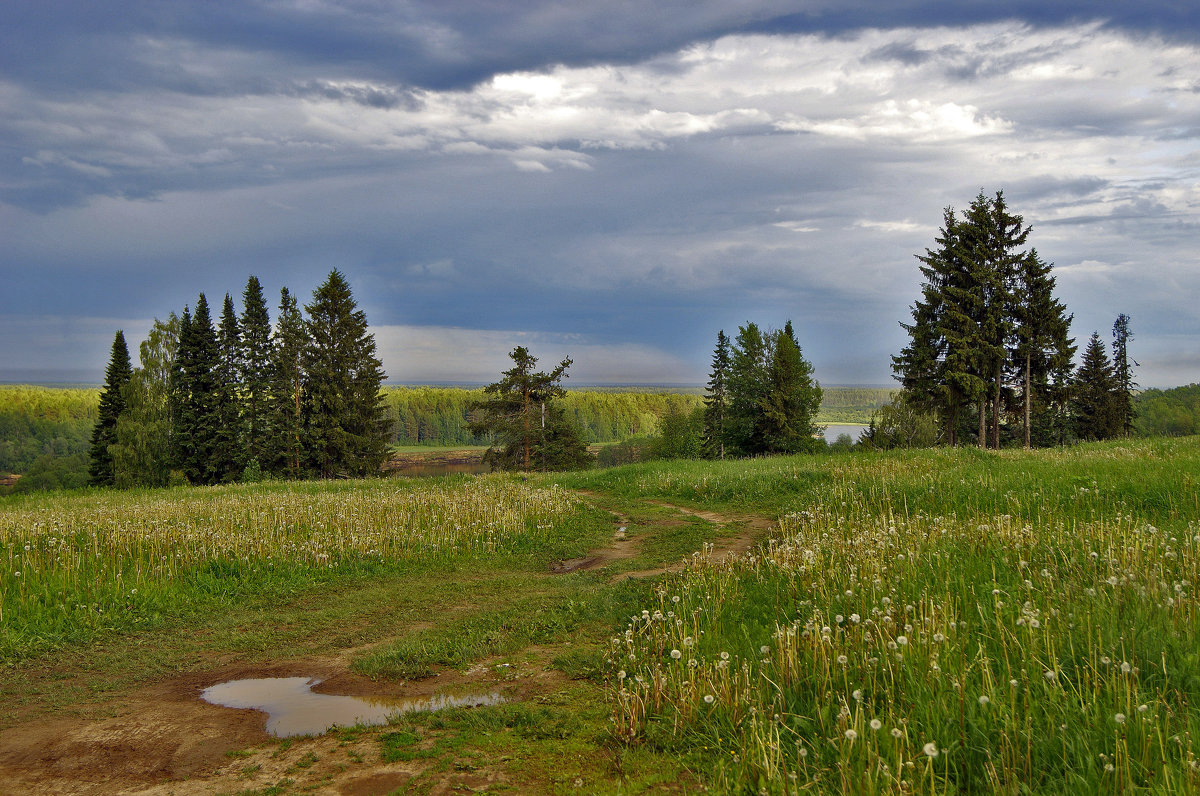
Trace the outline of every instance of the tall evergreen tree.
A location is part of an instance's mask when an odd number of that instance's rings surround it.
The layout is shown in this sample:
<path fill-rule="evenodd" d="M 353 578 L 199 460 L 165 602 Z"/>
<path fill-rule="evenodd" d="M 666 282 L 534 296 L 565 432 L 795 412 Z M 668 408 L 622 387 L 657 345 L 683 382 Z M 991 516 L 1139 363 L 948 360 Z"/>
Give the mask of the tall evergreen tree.
<path fill-rule="evenodd" d="M 1094 332 L 1085 351 L 1080 367 L 1076 372 L 1072 406 L 1079 438 L 1086 440 L 1102 440 L 1118 436 L 1121 432 L 1120 421 L 1114 403 L 1114 395 L 1119 388 L 1119 383 L 1100 337 Z"/>
<path fill-rule="evenodd" d="M 171 436 L 171 425 L 169 391 L 180 331 L 180 319 L 172 312 L 166 321 L 155 320 L 145 340 L 140 345 L 140 367 L 135 369 L 125 389 L 126 407 L 117 422 L 117 443 L 113 449 L 116 485 L 123 488 L 142 486 L 167 486 L 170 468 L 170 453 L 168 442 Z"/>
<path fill-rule="evenodd" d="M 922 297 L 912 308 L 913 324 L 902 324 L 911 341 L 893 361 L 893 368 L 913 406 L 939 412 L 948 443 L 956 445 L 965 410 L 974 405 L 979 446 L 1000 446 L 1000 425 L 1005 406 L 1015 403 L 1007 376 L 1018 373 L 1030 384 L 1022 393 L 1033 415 L 1039 369 L 1059 374 L 1058 391 L 1063 392 L 1072 343 L 1066 335 L 1070 319 L 1052 295 L 1054 282 L 1045 263 L 1033 252 L 1022 251 L 1031 231 L 1020 216 L 1010 212 L 1002 191 L 989 198 L 981 192 L 960 219 L 952 208 L 946 208 L 936 247 L 918 256 L 924 278 Z"/>
<path fill-rule="evenodd" d="M 172 457 L 174 466 L 193 484 L 210 484 L 218 482 L 219 475 L 213 463 L 219 421 L 216 399 L 217 340 L 205 295 L 201 292 L 193 315 L 185 308 L 180 331 L 180 338 L 172 388 L 174 412 L 173 419 Z"/>
<path fill-rule="evenodd" d="M 388 428 L 380 391 L 384 375 L 373 335 L 369 332 L 365 313 L 357 308 L 348 284 L 340 271 L 334 270 L 313 295 L 313 303 L 306 305 L 308 341 L 303 352 L 305 425 L 307 446 L 315 472 L 326 478 L 342 474 L 365 475 L 378 472 L 387 451 Z"/>
<path fill-rule="evenodd" d="M 706 456 L 713 458 L 725 459 L 726 449 L 728 401 L 728 383 L 730 372 L 730 340 L 723 330 L 719 330 L 712 360 L 712 368 L 707 386 L 705 401 L 702 445 Z"/>
<path fill-rule="evenodd" d="M 509 355 L 515 367 L 503 372 L 501 380 L 486 387 L 484 400 L 477 404 L 471 428 L 475 434 L 493 435 L 494 441 L 485 455 L 485 461 L 501 469 L 552 470 L 579 467 L 588 462 L 586 448 L 555 402 L 566 394 L 560 383 L 572 362 L 567 357 L 548 373 L 534 370 L 538 361 L 525 347 L 517 346 Z"/>
<path fill-rule="evenodd" d="M 248 463 L 252 462 L 265 467 L 269 461 L 270 433 L 268 425 L 273 357 L 273 342 L 269 315 L 261 285 L 255 276 L 250 276 L 242 296 L 240 376 L 244 447 Z"/>
<path fill-rule="evenodd" d="M 769 367 L 771 356 L 768 340 L 755 323 L 749 322 L 740 328 L 732 349 L 728 385 L 729 400 L 727 416 L 727 448 L 739 455 L 757 455 L 767 451 L 762 420 L 762 407 L 770 392 Z"/>
<path fill-rule="evenodd" d="M 813 367 L 804 359 L 789 319 L 782 331 L 774 333 L 770 362 L 767 373 L 767 390 L 760 403 L 761 420 L 759 424 L 765 453 L 794 453 L 810 451 L 824 446 L 823 438 L 817 438 L 818 429 L 814 422 L 821 400 L 822 390 L 812 377 Z"/>
<path fill-rule="evenodd" d="M 280 305 L 272 346 L 271 381 L 268 428 L 271 441 L 266 459 L 271 472 L 293 478 L 301 477 L 307 464 L 304 459 L 303 426 L 304 365 L 303 358 L 308 339 L 304 318 L 294 298 L 285 286 L 281 291 Z"/>
<path fill-rule="evenodd" d="M 1032 445 L 1033 411 L 1035 404 L 1045 411 L 1061 412 L 1069 395 L 1070 365 L 1077 347 L 1068 333 L 1073 316 L 1066 313 L 1066 307 L 1053 296 L 1056 280 L 1051 273 L 1052 266 L 1041 259 L 1034 248 L 1021 262 L 1013 297 L 1012 311 L 1015 332 L 1012 362 L 1019 369 L 1022 395 L 1024 446 L 1028 450 Z M 1058 442 L 1062 441 L 1062 434 L 1054 434 Z"/>
<path fill-rule="evenodd" d="M 211 467 L 216 481 L 227 483 L 239 480 L 246 463 L 244 447 L 240 401 L 240 375 L 243 371 L 241 334 L 231 295 L 226 293 L 216 335 L 216 362 L 213 370 L 214 384 L 214 412 L 217 420 L 214 434 Z"/>
<path fill-rule="evenodd" d="M 128 349 L 122 330 L 117 330 L 112 346 L 110 360 L 106 370 L 105 386 L 101 394 L 97 422 L 93 430 L 89 455 L 89 476 L 91 485 L 110 486 L 115 483 L 114 461 L 110 448 L 116 441 L 116 428 L 119 417 L 125 408 L 124 389 L 130 378 L 132 371 Z"/>
<path fill-rule="evenodd" d="M 1133 432 L 1134 411 L 1132 397 L 1136 385 L 1133 380 L 1131 359 L 1128 354 L 1128 342 L 1134 337 L 1129 327 L 1130 316 L 1120 313 L 1114 323 L 1112 333 L 1113 368 L 1116 381 L 1116 389 L 1113 397 L 1116 420 L 1120 429 L 1120 435 L 1127 436 Z"/>

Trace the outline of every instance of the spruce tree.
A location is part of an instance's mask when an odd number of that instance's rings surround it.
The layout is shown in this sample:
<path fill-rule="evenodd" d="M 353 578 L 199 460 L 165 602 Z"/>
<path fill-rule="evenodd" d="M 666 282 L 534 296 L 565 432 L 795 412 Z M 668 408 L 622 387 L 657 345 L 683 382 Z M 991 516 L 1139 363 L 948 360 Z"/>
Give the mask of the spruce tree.
<path fill-rule="evenodd" d="M 240 375 L 243 369 L 241 333 L 231 296 L 226 292 L 216 336 L 217 356 L 213 372 L 214 390 L 213 394 L 216 423 L 214 434 L 211 467 L 216 482 L 228 483 L 240 480 L 246 461 L 244 448 L 240 399 Z"/>
<path fill-rule="evenodd" d="M 241 340 L 240 377 L 244 446 L 247 463 L 265 467 L 269 462 L 270 434 L 268 423 L 273 359 L 273 342 L 269 316 L 261 285 L 255 276 L 250 276 L 242 296 L 243 311 L 240 321 Z"/>
<path fill-rule="evenodd" d="M 382 363 L 377 357 L 374 337 L 368 330 L 366 314 L 357 308 L 349 286 L 342 274 L 334 269 L 325 283 L 314 291 L 312 304 L 306 305 L 308 341 L 303 351 L 305 428 L 307 446 L 314 470 L 325 478 L 344 474 L 365 475 L 378 472 L 386 453 L 389 436 L 385 409 L 380 394 L 383 378 Z"/>
<path fill-rule="evenodd" d="M 303 430 L 304 352 L 308 339 L 303 316 L 294 297 L 285 286 L 281 291 L 279 312 L 272 340 L 271 386 L 269 396 L 268 428 L 270 443 L 266 459 L 270 472 L 292 478 L 299 478 L 304 474 L 307 463 L 304 456 Z"/>
<path fill-rule="evenodd" d="M 1116 420 L 1121 436 L 1129 436 L 1133 430 L 1134 411 L 1132 397 L 1136 385 L 1133 380 L 1131 360 L 1128 355 L 1128 342 L 1134 337 L 1129 328 L 1129 316 L 1121 312 L 1114 323 L 1112 332 L 1113 336 L 1112 346 L 1113 356 L 1112 362 L 1116 384 L 1113 400 Z"/>
<path fill-rule="evenodd" d="M 115 482 L 114 461 L 110 447 L 116 443 L 116 428 L 118 419 L 126 407 L 124 391 L 132 372 L 131 363 L 127 345 L 122 330 L 117 330 L 112 346 L 110 360 L 106 370 L 105 385 L 100 398 L 97 422 L 93 430 L 89 452 L 89 477 L 91 485 L 112 486 Z"/>
<path fill-rule="evenodd" d="M 763 436 L 762 416 L 761 409 L 770 389 L 768 372 L 771 353 L 768 341 L 754 322 L 739 327 L 739 332 L 731 351 L 729 382 L 728 429 L 727 446 L 737 455 L 745 456 L 762 454 L 768 449 Z"/>
<path fill-rule="evenodd" d="M 1094 332 L 1085 351 L 1081 364 L 1076 373 L 1072 405 L 1078 438 L 1086 440 L 1100 440 L 1112 438 L 1120 434 L 1121 428 L 1114 401 L 1114 395 L 1118 388 L 1118 381 L 1104 346 L 1098 334 Z"/>
<path fill-rule="evenodd" d="M 782 331 L 774 333 L 770 362 L 767 372 L 767 391 L 761 400 L 759 409 L 761 418 L 759 424 L 764 452 L 773 453 L 794 453 L 811 451 L 824 446 L 823 439 L 817 437 L 818 428 L 813 422 L 820 406 L 822 391 L 812 378 L 813 367 L 804 359 L 789 319 Z"/>
<path fill-rule="evenodd" d="M 219 421 L 216 399 L 216 369 L 218 357 L 216 332 L 213 327 L 205 295 L 201 292 L 193 315 L 185 308 L 180 331 L 180 340 L 172 388 L 173 424 L 172 456 L 174 468 L 180 470 L 191 484 L 210 484 L 218 482 L 219 475 L 213 463 Z"/>
<path fill-rule="evenodd" d="M 702 444 L 705 455 L 711 458 L 725 459 L 726 448 L 728 401 L 728 382 L 730 373 L 730 340 L 723 330 L 719 330 L 712 360 L 712 368 L 707 386 L 704 411 Z"/>
<path fill-rule="evenodd" d="M 1075 342 L 1068 334 L 1073 316 L 1066 313 L 1066 307 L 1053 296 L 1056 280 L 1051 273 L 1052 265 L 1041 259 L 1034 248 L 1021 262 L 1013 295 L 1014 341 L 1012 360 L 1018 371 L 1021 383 L 1023 418 L 1024 445 L 1027 450 L 1032 446 L 1032 432 L 1035 405 L 1041 414 L 1057 412 L 1064 408 L 1068 395 L 1070 364 L 1076 350 Z M 1055 441 L 1062 441 L 1062 434 L 1057 432 Z"/>

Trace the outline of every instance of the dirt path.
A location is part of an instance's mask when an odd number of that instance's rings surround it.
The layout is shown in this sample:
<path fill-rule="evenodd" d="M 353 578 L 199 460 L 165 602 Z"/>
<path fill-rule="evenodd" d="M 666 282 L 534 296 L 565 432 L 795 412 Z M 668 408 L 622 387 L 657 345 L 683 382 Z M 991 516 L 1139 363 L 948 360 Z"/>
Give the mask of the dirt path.
<path fill-rule="evenodd" d="M 354 655 L 391 639 L 381 638 L 365 646 L 348 647 L 330 657 L 300 657 L 279 662 L 247 663 L 231 652 L 200 664 L 201 671 L 169 676 L 107 696 L 86 697 L 50 715 L 35 715 L 0 733 L 0 794 L 15 796 L 42 794 L 135 794 L 139 796 L 194 796 L 199 794 L 296 792 L 366 796 L 407 790 L 411 786 L 436 794 L 502 789 L 528 793 L 531 783 L 519 779 L 520 766 L 484 765 L 455 760 L 449 770 L 436 768 L 446 760 L 418 759 L 385 762 L 377 733 L 334 733 L 282 743 L 267 736 L 262 712 L 217 707 L 199 699 L 203 689 L 225 681 L 250 678 L 303 676 L 320 679 L 319 692 L 401 701 L 440 694 L 499 693 L 506 702 L 540 700 L 569 684 L 566 675 L 550 666 L 559 649 L 526 649 L 522 663 L 486 661 L 465 672 L 444 670 L 434 677 L 409 682 L 372 680 L 349 671 Z M 763 518 L 730 516 L 654 502 L 654 507 L 704 519 L 720 532 L 709 554 L 720 561 L 743 554 L 774 525 Z M 633 531 L 635 506 L 614 514 L 611 542 L 581 558 L 560 562 L 551 571 L 559 573 L 595 569 L 639 556 L 643 537 Z M 681 570 L 681 561 L 668 566 L 618 573 L 612 582 Z M 82 694 L 90 676 L 84 664 L 61 675 L 79 678 Z M 416 632 L 439 619 L 432 615 L 403 627 L 402 634 Z M 661 529 L 685 524 L 683 519 L 655 519 Z"/>
<path fill-rule="evenodd" d="M 664 502 L 646 500 L 647 504 L 672 510 L 684 515 L 700 518 L 720 528 L 739 527 L 737 534 L 718 537 L 712 544 L 708 554 L 711 561 L 722 562 L 744 555 L 777 524 L 760 516 L 732 516 L 704 510 L 693 509 Z M 627 515 L 613 511 L 616 530 L 609 545 L 592 550 L 585 556 L 556 563 L 552 568 L 552 572 L 559 574 L 580 570 L 598 569 L 617 561 L 631 559 L 639 554 L 640 540 L 628 538 L 627 529 L 632 522 Z M 649 577 L 682 570 L 686 566 L 683 559 L 670 565 L 620 573 L 614 577 L 613 582 L 618 582 L 631 578 Z M 600 497 L 594 493 L 577 490 L 586 499 Z"/>

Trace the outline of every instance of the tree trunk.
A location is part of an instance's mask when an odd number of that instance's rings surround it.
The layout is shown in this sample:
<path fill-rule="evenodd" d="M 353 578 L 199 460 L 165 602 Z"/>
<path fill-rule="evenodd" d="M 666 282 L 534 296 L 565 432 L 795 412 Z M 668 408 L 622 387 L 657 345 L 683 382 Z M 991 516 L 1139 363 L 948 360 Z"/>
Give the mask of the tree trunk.
<path fill-rule="evenodd" d="M 1027 352 L 1025 362 L 1024 385 L 1024 446 L 1027 451 L 1031 448 L 1031 401 L 1030 382 L 1031 354 Z"/>
<path fill-rule="evenodd" d="M 1003 377 L 1003 363 L 998 361 L 996 366 L 995 381 L 995 394 L 993 398 L 993 408 L 991 421 L 992 425 L 992 443 L 994 449 L 999 450 L 1000 446 L 999 431 L 1001 396 Z"/>
<path fill-rule="evenodd" d="M 524 433 L 523 438 L 524 468 L 526 474 L 530 471 L 531 448 L 530 441 L 530 396 L 527 388 L 523 394 L 524 401 L 523 422 Z"/>
<path fill-rule="evenodd" d="M 987 401 L 986 397 L 978 401 L 978 446 L 982 449 L 987 449 L 987 424 L 986 420 L 987 412 Z"/>

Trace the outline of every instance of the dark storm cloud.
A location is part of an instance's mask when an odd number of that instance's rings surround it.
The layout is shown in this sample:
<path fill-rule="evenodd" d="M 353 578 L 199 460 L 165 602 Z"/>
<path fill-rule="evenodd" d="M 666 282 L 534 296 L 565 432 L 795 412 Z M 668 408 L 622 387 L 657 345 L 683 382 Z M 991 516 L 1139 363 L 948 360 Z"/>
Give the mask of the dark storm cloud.
<path fill-rule="evenodd" d="M 1001 3 L 966 0 L 882 3 L 859 0 L 795 3 L 766 0 L 734 4 L 717 0 L 660 0 L 656 2 L 539 2 L 499 3 L 489 0 L 404 2 L 260 2 L 237 0 L 96 3 L 92 0 L 8 0 L 0 11 L 0 71 L 9 78 L 49 91 L 124 90 L 132 86 L 161 85 L 177 90 L 226 91 L 248 79 L 218 72 L 198 78 L 146 58 L 148 40 L 170 51 L 199 47 L 228 54 L 255 53 L 260 74 L 275 78 L 312 68 L 434 89 L 466 87 L 499 72 L 536 69 L 555 64 L 631 63 L 730 33 L 846 33 L 867 28 L 950 26 L 1019 19 L 1034 25 L 1055 25 L 1100 18 L 1115 27 L 1173 37 L 1192 37 L 1200 24 L 1189 4 L 1166 1 L 1098 6 L 1089 0 Z M 897 49 L 891 57 L 920 57 L 920 52 Z"/>
<path fill-rule="evenodd" d="M 568 3 L 279 1 L 275 2 L 10 2 L 0 5 L 0 253 L 0 339 L 31 338 L 0 355 L 0 372 L 47 362 L 102 371 L 112 328 L 135 329 L 206 294 L 239 293 L 248 273 L 257 274 L 274 297 L 284 284 L 305 298 L 333 266 L 346 270 L 368 315 L 390 342 L 386 363 L 392 379 L 418 380 L 453 361 L 486 378 L 516 341 L 537 341 L 547 359 L 576 352 L 580 377 L 621 379 L 620 366 L 699 382 L 718 327 L 731 332 L 747 320 L 774 327 L 791 318 L 823 381 L 884 381 L 920 278 L 912 255 L 932 243 L 945 204 L 965 207 L 978 192 L 1001 188 L 1034 229 L 1040 253 L 1061 265 L 1063 293 L 1081 321 L 1103 327 L 1120 310 L 1178 330 L 1194 322 L 1195 269 L 1197 84 L 1196 15 L 1171 2 L 1096 13 L 1093 3 L 873 2 L 748 2 Z M 1187 347 L 1172 338 L 1155 362 Z"/>

